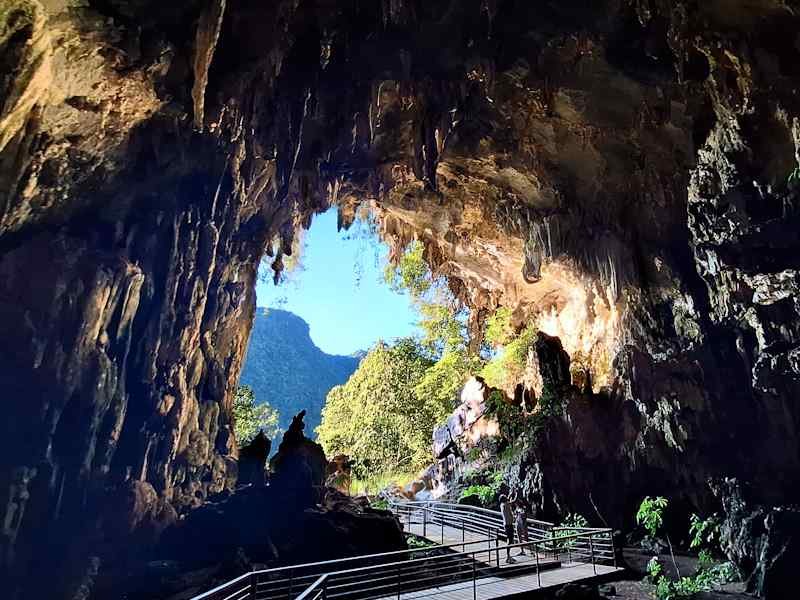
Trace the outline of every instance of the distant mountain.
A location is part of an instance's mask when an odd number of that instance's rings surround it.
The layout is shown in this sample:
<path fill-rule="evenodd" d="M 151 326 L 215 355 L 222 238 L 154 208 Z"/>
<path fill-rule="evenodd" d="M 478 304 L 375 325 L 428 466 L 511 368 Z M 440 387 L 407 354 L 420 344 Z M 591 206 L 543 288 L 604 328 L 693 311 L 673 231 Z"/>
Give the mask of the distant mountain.
<path fill-rule="evenodd" d="M 280 426 L 285 429 L 291 421 L 292 416 L 304 408 L 307 412 L 305 433 L 311 438 L 315 438 L 314 429 L 320 424 L 321 412 L 327 394 L 332 387 L 346 382 L 357 367 L 364 353 L 358 352 L 351 356 L 329 355 L 318 348 L 310 338 L 308 323 L 298 316 L 288 311 L 271 309 L 258 309 L 243 369 L 240 378 L 240 384 L 252 386 L 257 402 L 267 402 L 280 413 Z"/>

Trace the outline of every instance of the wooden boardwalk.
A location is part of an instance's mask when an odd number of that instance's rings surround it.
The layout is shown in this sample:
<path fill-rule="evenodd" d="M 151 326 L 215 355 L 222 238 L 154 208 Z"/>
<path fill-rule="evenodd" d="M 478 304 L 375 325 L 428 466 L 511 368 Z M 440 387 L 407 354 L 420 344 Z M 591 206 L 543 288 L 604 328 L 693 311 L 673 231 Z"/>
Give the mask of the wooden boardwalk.
<path fill-rule="evenodd" d="M 495 549 L 495 542 L 483 535 L 447 525 L 435 524 L 424 525 L 415 522 L 410 524 L 404 523 L 405 531 L 423 537 L 436 544 L 453 546 L 454 550 L 468 551 L 480 550 L 476 555 L 477 560 L 488 565 L 493 565 L 497 568 L 497 553 Z M 514 564 L 506 563 L 506 552 L 501 548 L 499 552 L 500 556 L 499 569 L 515 568 L 521 565 L 529 565 L 533 568 L 537 563 L 537 556 L 528 549 L 524 555 L 516 548 L 509 553 L 513 558 Z M 561 561 L 561 557 L 555 558 L 550 554 L 546 555 L 539 552 L 538 558 L 539 568 L 546 569 L 558 566 Z M 464 547 L 458 547 L 460 543 L 464 543 Z M 565 559 L 570 560 L 565 554 Z"/>
<path fill-rule="evenodd" d="M 389 505 L 407 531 L 430 541 L 432 545 L 385 553 L 366 555 L 248 572 L 198 596 L 192 600 L 388 600 L 420 600 L 429 596 L 446 600 L 491 600 L 535 595 L 539 590 L 550 589 L 576 582 L 592 583 L 622 571 L 615 566 L 615 549 L 611 529 L 561 527 L 546 522 L 527 519 L 526 524 L 530 541 L 508 545 L 502 530 L 502 516 L 497 511 L 442 502 L 393 502 Z"/>
<path fill-rule="evenodd" d="M 597 573 L 591 564 L 575 563 L 570 565 L 563 565 L 558 568 L 541 571 L 541 587 L 536 573 L 507 578 L 498 576 L 481 578 L 476 581 L 474 587 L 471 581 L 431 588 L 414 592 L 402 593 L 401 599 L 412 600 L 434 596 L 440 600 L 490 600 L 531 593 L 541 589 L 554 588 L 570 583 L 589 583 L 594 580 L 623 570 L 612 566 L 596 565 Z M 381 600 L 397 600 L 397 594 L 385 597 Z"/>
<path fill-rule="evenodd" d="M 415 521 L 403 523 L 405 530 L 439 545 L 451 546 L 453 551 L 476 551 L 475 560 L 490 568 L 495 575 L 471 581 L 460 582 L 401 594 L 401 599 L 412 600 L 432 596 L 444 600 L 490 600 L 531 593 L 542 589 L 555 588 L 571 583 L 590 583 L 594 580 L 604 579 L 624 570 L 613 566 L 574 561 L 569 550 L 560 552 L 556 557 L 551 553 L 533 553 L 530 549 L 522 556 L 518 547 L 511 550 L 512 563 L 506 562 L 506 552 L 502 545 L 497 549 L 496 542 L 488 533 L 484 534 L 469 531 L 462 527 L 439 523 L 422 523 Z M 395 594 L 380 600 L 397 599 L 399 595 Z"/>

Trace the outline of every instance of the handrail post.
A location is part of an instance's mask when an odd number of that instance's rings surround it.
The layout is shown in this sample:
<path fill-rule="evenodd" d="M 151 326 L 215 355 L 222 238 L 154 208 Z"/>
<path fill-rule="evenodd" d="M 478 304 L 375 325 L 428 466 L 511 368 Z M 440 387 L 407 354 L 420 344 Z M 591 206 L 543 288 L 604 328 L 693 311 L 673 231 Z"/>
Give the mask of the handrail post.
<path fill-rule="evenodd" d="M 614 538 L 614 532 L 612 531 L 611 530 L 609 534 L 612 548 L 613 561 L 613 565 L 616 570 L 617 567 L 617 559 L 615 543 Z"/>
<path fill-rule="evenodd" d="M 534 543 L 533 550 L 536 557 L 536 568 L 538 584 L 538 587 L 541 588 L 540 565 L 539 558 L 539 554 L 536 541 Z"/>
<path fill-rule="evenodd" d="M 401 573 L 400 564 L 398 561 L 397 570 L 397 599 L 400 600 L 401 596 Z"/>
<path fill-rule="evenodd" d="M 477 557 L 474 551 L 472 554 L 472 569 L 473 591 L 473 600 L 477 600 L 476 568 L 477 561 Z"/>
<path fill-rule="evenodd" d="M 287 592 L 287 598 L 291 598 L 292 596 L 293 584 L 294 573 L 294 569 L 290 569 L 289 580 L 289 586 Z"/>
<path fill-rule="evenodd" d="M 250 579 L 250 599 L 255 600 L 257 596 L 258 573 L 251 572 Z"/>
<path fill-rule="evenodd" d="M 500 567 L 499 543 L 499 534 L 495 529 L 495 547 L 496 559 L 496 563 L 498 570 Z"/>
<path fill-rule="evenodd" d="M 596 576 L 597 572 L 594 553 L 593 539 L 593 535 L 591 532 L 589 536 L 591 559 L 594 572 Z"/>
<path fill-rule="evenodd" d="M 322 594 L 322 598 L 323 600 L 327 600 L 327 598 L 328 578 L 326 576 L 323 581 Z"/>
<path fill-rule="evenodd" d="M 425 504 L 422 509 L 423 511 L 423 537 L 426 537 L 427 521 L 427 507 Z"/>
<path fill-rule="evenodd" d="M 462 552 L 466 551 L 465 550 L 465 523 L 463 517 L 461 517 L 462 540 Z"/>
<path fill-rule="evenodd" d="M 444 525 L 445 527 L 444 520 L 444 516 L 440 515 L 441 529 L 441 544 L 444 545 Z"/>

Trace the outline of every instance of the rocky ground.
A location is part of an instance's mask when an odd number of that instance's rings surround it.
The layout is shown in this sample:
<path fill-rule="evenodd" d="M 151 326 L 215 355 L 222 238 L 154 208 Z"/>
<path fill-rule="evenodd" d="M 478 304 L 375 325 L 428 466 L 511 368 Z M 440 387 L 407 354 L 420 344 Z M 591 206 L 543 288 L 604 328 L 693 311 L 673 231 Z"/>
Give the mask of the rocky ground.
<path fill-rule="evenodd" d="M 624 547 L 623 552 L 624 563 L 628 568 L 628 578 L 613 583 L 616 593 L 613 597 L 623 600 L 652 600 L 655 596 L 655 586 L 648 582 L 645 577 L 647 572 L 647 564 L 654 555 L 639 548 L 633 547 Z M 690 576 L 696 573 L 698 566 L 698 557 L 677 552 L 674 557 L 674 564 L 672 557 L 669 553 L 661 553 L 657 555 L 664 568 L 666 575 L 676 580 L 678 576 L 677 568 L 682 576 Z M 708 600 L 751 600 L 753 596 L 745 592 L 745 584 L 740 582 L 721 585 L 719 591 L 703 593 L 702 597 Z M 605 596 L 612 597 L 607 592 Z"/>

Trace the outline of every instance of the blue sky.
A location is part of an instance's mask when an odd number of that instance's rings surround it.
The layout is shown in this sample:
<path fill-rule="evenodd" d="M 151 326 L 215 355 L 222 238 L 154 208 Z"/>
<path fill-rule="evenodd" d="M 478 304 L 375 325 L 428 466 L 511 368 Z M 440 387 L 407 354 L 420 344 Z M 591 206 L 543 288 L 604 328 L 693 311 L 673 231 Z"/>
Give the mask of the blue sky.
<path fill-rule="evenodd" d="M 302 270 L 295 271 L 287 282 L 275 287 L 269 277 L 261 277 L 257 287 L 257 304 L 261 307 L 276 307 L 293 312 L 309 323 L 311 337 L 318 347 L 329 354 L 350 354 L 359 350 L 366 350 L 379 339 L 389 340 L 414 333 L 417 316 L 407 295 L 395 292 L 383 281 L 383 271 L 388 248 L 369 233 L 364 225 L 355 224 L 349 231 L 336 232 L 337 218 L 336 209 L 314 217 L 310 230 L 306 231 L 301 262 Z"/>

